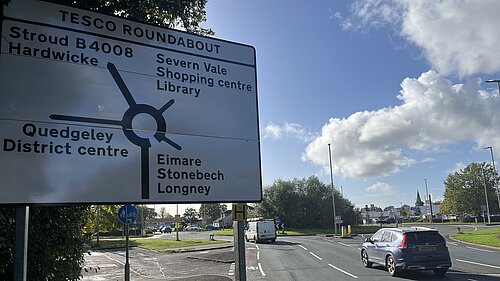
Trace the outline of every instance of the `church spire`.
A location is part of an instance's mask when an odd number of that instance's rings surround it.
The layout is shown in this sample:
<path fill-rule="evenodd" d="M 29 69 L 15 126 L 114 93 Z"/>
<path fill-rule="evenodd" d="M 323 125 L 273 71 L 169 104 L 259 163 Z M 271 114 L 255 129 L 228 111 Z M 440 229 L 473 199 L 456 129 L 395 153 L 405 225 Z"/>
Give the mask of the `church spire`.
<path fill-rule="evenodd" d="M 419 193 L 417 189 L 417 196 L 415 204 L 415 206 L 424 206 L 424 204 L 421 199 Z"/>

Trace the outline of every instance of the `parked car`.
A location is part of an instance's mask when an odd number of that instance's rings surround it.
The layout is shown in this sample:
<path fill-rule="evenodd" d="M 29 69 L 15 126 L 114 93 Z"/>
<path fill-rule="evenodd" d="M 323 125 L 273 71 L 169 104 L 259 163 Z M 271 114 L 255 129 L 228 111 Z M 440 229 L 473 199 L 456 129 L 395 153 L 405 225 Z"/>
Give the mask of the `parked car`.
<path fill-rule="evenodd" d="M 185 229 L 185 230 L 190 231 L 194 231 L 198 230 L 198 226 L 194 225 L 188 225 Z"/>
<path fill-rule="evenodd" d="M 162 230 L 163 233 L 171 233 L 172 232 L 172 228 L 169 226 L 165 226 Z"/>
<path fill-rule="evenodd" d="M 445 239 L 441 236 L 437 230 L 425 227 L 413 227 L 409 228 L 383 228 L 379 230 L 372 236 L 366 239 L 362 246 L 361 253 L 361 259 L 364 266 L 368 268 L 374 263 L 385 266 L 391 276 L 397 276 L 401 271 L 408 270 L 433 270 L 436 275 L 440 276 L 445 275 L 448 270 L 452 265 Z"/>
<path fill-rule="evenodd" d="M 219 227 L 212 225 L 206 225 L 205 228 L 207 230 L 219 230 Z"/>

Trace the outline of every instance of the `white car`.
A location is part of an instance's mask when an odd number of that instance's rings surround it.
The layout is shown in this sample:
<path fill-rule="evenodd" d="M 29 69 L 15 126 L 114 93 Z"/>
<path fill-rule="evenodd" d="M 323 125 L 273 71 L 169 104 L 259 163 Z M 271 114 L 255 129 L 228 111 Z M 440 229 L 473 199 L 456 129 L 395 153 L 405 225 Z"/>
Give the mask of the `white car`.
<path fill-rule="evenodd" d="M 194 225 L 190 225 L 186 227 L 185 230 L 190 231 L 194 231 L 198 230 L 198 227 Z"/>

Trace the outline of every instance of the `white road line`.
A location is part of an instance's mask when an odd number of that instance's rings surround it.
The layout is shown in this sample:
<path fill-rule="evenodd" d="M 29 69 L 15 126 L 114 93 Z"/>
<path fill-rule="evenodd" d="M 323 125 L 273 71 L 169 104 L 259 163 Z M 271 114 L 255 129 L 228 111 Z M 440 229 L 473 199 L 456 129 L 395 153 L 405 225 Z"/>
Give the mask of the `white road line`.
<path fill-rule="evenodd" d="M 338 242 L 338 244 L 348 247 L 350 247 L 352 246 L 341 242 Z"/>
<path fill-rule="evenodd" d="M 469 279 L 466 280 L 468 281 L 477 281 L 479 280 L 469 278 Z"/>
<path fill-rule="evenodd" d="M 301 245 L 298 245 L 298 246 L 307 251 L 307 248 Z"/>
<path fill-rule="evenodd" d="M 230 276 L 234 276 L 235 272 L 235 263 L 233 262 L 230 267 L 228 274 Z"/>
<path fill-rule="evenodd" d="M 458 259 L 454 259 L 457 261 L 471 264 L 483 266 L 497 269 L 500 269 L 500 266 L 491 265 L 487 264 L 485 264 L 469 261 Z"/>
<path fill-rule="evenodd" d="M 260 260 L 260 251 L 258 251 L 257 254 L 257 260 Z"/>
<path fill-rule="evenodd" d="M 122 262 L 113 258 L 112 258 L 106 254 L 105 253 L 101 253 L 109 259 L 120 264 L 120 265 L 125 266 L 125 263 Z M 147 276 L 143 275 L 136 271 L 131 268 L 130 267 L 130 271 L 140 276 L 145 277 Z"/>
<path fill-rule="evenodd" d="M 331 264 L 327 264 L 331 267 L 341 272 L 354 278 L 357 279 L 358 277 L 354 275 L 339 268 Z"/>
<path fill-rule="evenodd" d="M 260 272 L 263 277 L 267 276 L 266 275 L 263 270 L 261 264 L 262 263 L 258 263 L 258 265 Z"/>
<path fill-rule="evenodd" d="M 318 256 L 311 252 L 309 253 L 319 260 L 322 260 L 322 258 Z"/>
<path fill-rule="evenodd" d="M 256 243 L 255 245 L 256 249 L 259 250 L 260 250 L 258 245 Z"/>
<path fill-rule="evenodd" d="M 495 253 L 495 251 L 483 249 L 472 247 L 466 247 L 466 248 L 475 250 L 487 252 L 491 253 Z"/>

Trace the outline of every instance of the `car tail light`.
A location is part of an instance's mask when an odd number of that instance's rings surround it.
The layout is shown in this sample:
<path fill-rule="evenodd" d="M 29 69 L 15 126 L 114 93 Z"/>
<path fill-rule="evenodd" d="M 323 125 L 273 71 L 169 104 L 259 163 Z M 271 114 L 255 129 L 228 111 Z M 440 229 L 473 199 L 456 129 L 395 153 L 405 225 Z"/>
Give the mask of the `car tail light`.
<path fill-rule="evenodd" d="M 408 247 L 406 243 L 406 234 L 403 234 L 403 238 L 401 242 L 397 247 L 400 249 L 407 249 Z"/>

